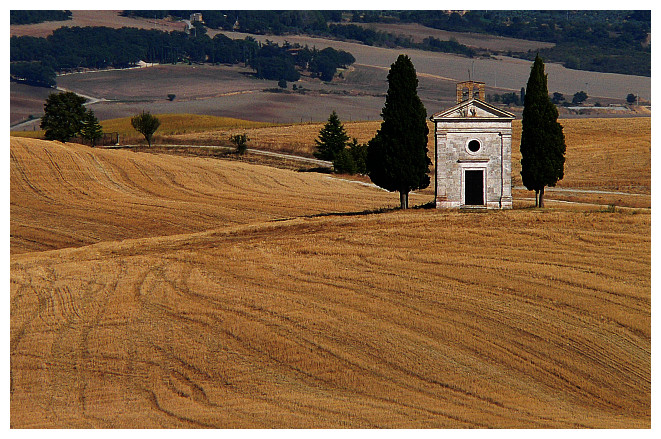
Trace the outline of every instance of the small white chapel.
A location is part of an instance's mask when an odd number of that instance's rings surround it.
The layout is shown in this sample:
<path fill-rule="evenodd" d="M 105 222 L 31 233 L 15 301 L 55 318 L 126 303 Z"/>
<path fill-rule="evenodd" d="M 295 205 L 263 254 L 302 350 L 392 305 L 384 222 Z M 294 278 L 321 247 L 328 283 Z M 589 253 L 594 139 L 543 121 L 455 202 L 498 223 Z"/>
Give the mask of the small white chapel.
<path fill-rule="evenodd" d="M 513 114 L 495 107 L 485 101 L 485 86 L 483 82 L 467 81 L 457 84 L 457 104 L 449 109 L 433 114 L 430 118 L 435 126 L 435 198 L 436 208 L 512 209 L 511 175 L 512 120 L 516 119 Z"/>

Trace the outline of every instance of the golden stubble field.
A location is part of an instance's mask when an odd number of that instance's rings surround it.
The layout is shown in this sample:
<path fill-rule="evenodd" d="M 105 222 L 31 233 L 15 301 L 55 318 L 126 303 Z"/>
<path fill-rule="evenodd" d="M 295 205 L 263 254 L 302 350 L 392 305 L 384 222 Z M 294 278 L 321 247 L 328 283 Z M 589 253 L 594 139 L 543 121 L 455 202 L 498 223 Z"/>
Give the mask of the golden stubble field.
<path fill-rule="evenodd" d="M 362 216 L 301 219 L 223 228 L 197 234 L 102 243 L 86 247 L 12 256 L 11 272 L 11 422 L 13 427 L 183 427 L 264 428 L 389 427 L 650 428 L 650 215 L 568 211 L 540 212 L 522 210 L 487 215 L 414 211 Z"/>
<path fill-rule="evenodd" d="M 76 144 L 64 144 L 33 139 L 12 138 L 10 144 L 11 189 L 10 224 L 12 254 L 92 244 L 103 241 L 196 232 L 226 226 L 333 212 L 353 212 L 398 206 L 398 196 L 376 188 L 364 188 L 359 182 L 345 181 L 325 175 L 289 171 L 270 167 L 206 158 L 172 156 L 117 150 L 94 149 Z M 413 194 L 411 203 L 421 204 L 428 199 Z"/>
<path fill-rule="evenodd" d="M 468 213 L 427 210 L 367 212 L 396 204 L 398 196 L 359 183 L 225 160 L 93 149 L 75 145 L 11 138 L 11 328 L 10 416 L 12 428 L 276 427 L 619 428 L 651 427 L 651 221 L 649 211 L 559 205 L 542 211 L 523 207 L 505 212 Z M 601 171 L 589 165 L 581 172 L 596 181 Z M 628 173 L 613 172 L 613 180 L 626 181 Z M 428 202 L 429 195 L 421 193 L 413 204 Z"/>

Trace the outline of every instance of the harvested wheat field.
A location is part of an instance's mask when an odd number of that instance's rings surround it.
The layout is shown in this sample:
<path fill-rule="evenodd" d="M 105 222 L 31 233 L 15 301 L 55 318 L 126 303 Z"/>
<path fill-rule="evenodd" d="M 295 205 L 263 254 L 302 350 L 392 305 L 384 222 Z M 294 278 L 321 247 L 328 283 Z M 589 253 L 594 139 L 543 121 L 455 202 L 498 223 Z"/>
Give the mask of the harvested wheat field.
<path fill-rule="evenodd" d="M 319 175 L 211 159 L 113 151 L 27 139 L 11 139 L 11 330 L 10 421 L 13 428 L 288 428 L 425 428 L 649 428 L 651 424 L 651 223 L 649 211 L 556 209 L 471 213 L 419 210 L 357 213 L 398 203 L 396 194 Z M 348 214 L 314 216 L 328 211 Z"/>
<path fill-rule="evenodd" d="M 405 427 L 644 428 L 650 426 L 650 265 L 649 215 L 519 211 L 482 215 L 446 214 L 425 211 L 338 218 L 295 219 L 283 222 L 231 227 L 192 235 L 101 243 L 87 247 L 13 256 L 11 268 L 11 422 L 14 427 Z"/>
<path fill-rule="evenodd" d="M 11 206 L 10 210 L 11 254 L 93 244 L 102 241 L 195 232 L 223 226 L 330 212 L 361 211 L 399 205 L 398 196 L 379 189 L 330 177 L 293 172 L 269 167 L 197 157 L 190 158 L 115 150 L 93 149 L 86 146 L 12 137 L 10 159 Z M 412 195 L 412 202 L 422 203 L 422 197 Z"/>

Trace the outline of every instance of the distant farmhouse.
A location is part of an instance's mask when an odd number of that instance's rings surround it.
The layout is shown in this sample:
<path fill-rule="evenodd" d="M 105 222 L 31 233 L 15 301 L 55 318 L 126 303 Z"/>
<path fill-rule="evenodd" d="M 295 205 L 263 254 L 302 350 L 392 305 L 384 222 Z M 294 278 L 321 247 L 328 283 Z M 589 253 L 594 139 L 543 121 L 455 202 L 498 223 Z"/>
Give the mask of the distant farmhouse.
<path fill-rule="evenodd" d="M 204 24 L 202 13 L 193 13 L 189 15 L 189 20 L 184 20 L 186 19 L 180 20 L 186 24 L 186 32 L 189 33 L 194 29 L 194 23 L 198 22 Z"/>
<path fill-rule="evenodd" d="M 511 180 L 511 147 L 513 114 L 495 107 L 485 102 L 484 82 L 467 81 L 457 84 L 457 104 L 449 109 L 433 114 L 430 119 L 435 123 L 435 200 L 437 208 L 469 208 L 512 209 Z"/>

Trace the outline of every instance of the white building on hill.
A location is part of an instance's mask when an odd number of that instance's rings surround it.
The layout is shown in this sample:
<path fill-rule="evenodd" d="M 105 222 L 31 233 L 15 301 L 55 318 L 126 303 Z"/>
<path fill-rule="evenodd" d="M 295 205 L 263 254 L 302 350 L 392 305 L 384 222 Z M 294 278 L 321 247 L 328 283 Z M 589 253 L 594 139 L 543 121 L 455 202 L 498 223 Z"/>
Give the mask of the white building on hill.
<path fill-rule="evenodd" d="M 457 104 L 449 109 L 433 114 L 430 119 L 435 123 L 435 199 L 437 208 L 471 208 L 512 209 L 511 174 L 511 148 L 512 130 L 511 125 L 515 115 L 486 103 L 484 97 L 484 83 L 471 81 L 457 83 Z"/>

